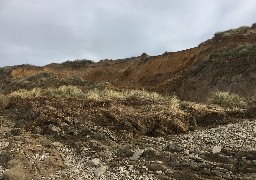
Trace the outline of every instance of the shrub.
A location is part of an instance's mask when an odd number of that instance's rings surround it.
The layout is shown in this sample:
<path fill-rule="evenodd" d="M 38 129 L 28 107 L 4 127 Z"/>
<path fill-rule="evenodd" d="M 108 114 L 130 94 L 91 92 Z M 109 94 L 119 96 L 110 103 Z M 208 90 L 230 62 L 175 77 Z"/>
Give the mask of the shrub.
<path fill-rule="evenodd" d="M 234 93 L 230 94 L 229 92 L 222 92 L 218 91 L 213 93 L 212 93 L 208 99 L 208 102 L 212 104 L 216 104 L 222 106 L 222 107 L 235 108 L 242 108 L 247 106 L 247 102 L 245 98 L 239 97 L 240 96 Z"/>

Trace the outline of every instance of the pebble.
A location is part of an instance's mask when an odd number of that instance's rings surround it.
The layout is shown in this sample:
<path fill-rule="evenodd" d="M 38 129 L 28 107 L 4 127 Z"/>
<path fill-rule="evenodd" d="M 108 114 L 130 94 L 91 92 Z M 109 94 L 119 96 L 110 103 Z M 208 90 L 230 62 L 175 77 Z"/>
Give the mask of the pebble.
<path fill-rule="evenodd" d="M 160 164 L 148 164 L 147 166 L 148 170 L 153 171 L 166 171 L 167 168 L 164 166 Z"/>
<path fill-rule="evenodd" d="M 221 152 L 222 148 L 221 146 L 214 146 L 212 149 L 212 153 L 215 154 L 217 154 Z"/>
<path fill-rule="evenodd" d="M 134 161 L 140 160 L 139 159 L 142 155 L 144 152 L 144 150 L 139 150 L 135 151 L 135 152 L 131 158 L 130 159 Z"/>
<path fill-rule="evenodd" d="M 106 171 L 107 167 L 106 169 L 106 166 L 102 166 L 98 168 L 97 168 L 94 173 L 95 173 L 95 176 L 98 177 L 102 176 Z"/>
<path fill-rule="evenodd" d="M 99 158 L 96 158 L 89 160 L 88 163 L 90 166 L 98 166 L 100 163 L 100 159 Z"/>

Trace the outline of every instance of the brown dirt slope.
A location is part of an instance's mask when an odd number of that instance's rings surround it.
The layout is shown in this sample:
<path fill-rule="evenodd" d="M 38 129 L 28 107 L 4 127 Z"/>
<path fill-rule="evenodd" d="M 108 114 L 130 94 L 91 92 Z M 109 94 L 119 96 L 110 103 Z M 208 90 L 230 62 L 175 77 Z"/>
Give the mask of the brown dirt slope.
<path fill-rule="evenodd" d="M 5 67 L 0 70 L 1 82 L 5 81 L 9 78 L 26 77 L 44 71 L 52 72 L 59 77 L 66 77 L 77 76 L 85 80 L 101 82 L 108 82 L 117 87 L 132 88 L 140 88 L 163 93 L 175 93 L 183 100 L 203 102 L 211 92 L 217 90 L 234 92 L 245 97 L 255 97 L 256 95 L 254 90 L 256 86 L 255 80 L 256 76 L 256 47 L 256 29 L 254 25 L 251 27 L 241 27 L 237 29 L 232 29 L 228 31 L 216 33 L 214 37 L 201 44 L 197 47 L 177 52 L 171 52 L 156 56 L 148 56 L 144 55 L 120 60 L 103 60 L 97 63 L 88 60 L 70 61 L 60 64 L 50 64 L 44 67 L 40 67 L 25 65 L 10 67 Z"/>

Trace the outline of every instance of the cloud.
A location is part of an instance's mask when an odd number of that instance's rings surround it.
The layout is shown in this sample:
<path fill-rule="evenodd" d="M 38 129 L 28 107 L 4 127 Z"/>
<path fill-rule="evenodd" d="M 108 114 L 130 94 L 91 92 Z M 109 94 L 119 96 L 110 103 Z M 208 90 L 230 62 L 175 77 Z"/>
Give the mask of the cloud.
<path fill-rule="evenodd" d="M 10 0 L 8 1 L 0 0 L 0 66 L 13 65 L 27 63 L 39 65 L 43 65 L 53 62 L 61 62 L 70 59 L 84 58 L 97 60 L 107 58 L 111 59 L 122 58 L 139 55 L 144 52 L 153 55 L 161 54 L 166 51 L 174 51 L 193 47 L 213 36 L 216 31 L 220 31 L 245 25 L 250 25 L 255 21 L 256 15 L 255 11 L 256 7 L 254 0 L 183 0 L 174 0 L 170 1 L 166 0 L 124 0 L 126 1 L 112 0 L 97 1 L 91 0 Z"/>

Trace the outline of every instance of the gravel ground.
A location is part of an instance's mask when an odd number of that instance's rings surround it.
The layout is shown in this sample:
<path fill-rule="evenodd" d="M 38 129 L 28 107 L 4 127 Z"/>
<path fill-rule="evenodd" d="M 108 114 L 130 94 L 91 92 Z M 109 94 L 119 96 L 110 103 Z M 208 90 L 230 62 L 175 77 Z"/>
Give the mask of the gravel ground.
<path fill-rule="evenodd" d="M 32 134 L 20 129 L 16 129 L 13 124 L 4 117 L 2 117 L 3 122 L 0 131 L 0 151 L 1 155 L 0 162 L 0 179 L 103 179 L 207 179 L 256 179 L 256 120 L 242 120 L 241 123 L 224 125 L 215 128 L 191 131 L 186 134 L 175 135 L 155 138 L 145 136 L 139 137 L 130 141 L 123 141 L 108 143 L 109 145 L 105 145 L 98 141 L 87 136 L 83 145 L 81 152 L 59 141 L 54 141 L 49 137 L 37 134 Z M 99 134 L 103 133 L 99 130 Z"/>

